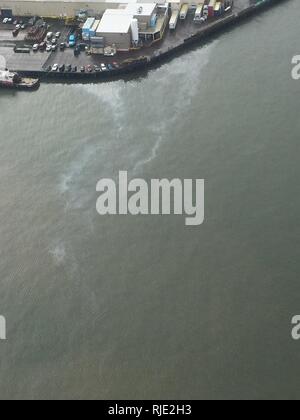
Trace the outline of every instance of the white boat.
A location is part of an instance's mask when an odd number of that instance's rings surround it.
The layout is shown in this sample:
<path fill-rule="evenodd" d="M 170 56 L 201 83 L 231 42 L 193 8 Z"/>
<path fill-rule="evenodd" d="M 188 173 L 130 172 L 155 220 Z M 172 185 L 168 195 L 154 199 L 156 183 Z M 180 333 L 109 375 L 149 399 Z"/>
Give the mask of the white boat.
<path fill-rule="evenodd" d="M 14 78 L 15 78 L 14 74 L 10 72 L 7 70 L 0 70 L 0 87 L 14 87 Z"/>

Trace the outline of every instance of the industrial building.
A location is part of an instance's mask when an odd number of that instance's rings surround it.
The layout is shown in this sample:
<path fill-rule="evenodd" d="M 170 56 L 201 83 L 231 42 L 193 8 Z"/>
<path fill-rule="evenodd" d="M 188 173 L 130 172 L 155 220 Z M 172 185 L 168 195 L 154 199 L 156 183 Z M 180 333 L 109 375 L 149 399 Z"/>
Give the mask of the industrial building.
<path fill-rule="evenodd" d="M 84 12 L 89 16 L 100 16 L 108 9 L 117 9 L 131 5 L 133 11 L 136 3 L 149 4 L 153 3 L 153 0 L 89 0 L 85 1 L 81 0 L 0 0 L 0 10 L 2 18 L 13 16 L 33 16 L 37 15 L 43 17 L 60 17 L 73 18 L 82 12 Z M 185 3 L 196 8 L 198 4 L 202 2 L 202 0 L 158 0 L 155 2 L 159 5 L 171 5 L 172 9 L 178 9 Z M 211 0 L 211 3 L 216 3 L 217 0 Z"/>
<path fill-rule="evenodd" d="M 103 54 L 107 48 L 112 51 L 128 51 L 133 48 L 149 45 L 163 38 L 169 17 L 168 12 L 170 6 L 174 13 L 180 14 L 180 19 L 184 21 L 191 6 L 196 10 L 198 0 L 156 0 L 156 3 L 151 0 L 89 0 L 85 3 L 80 0 L 0 0 L 1 17 L 20 16 L 40 16 L 44 18 L 73 18 L 78 16 L 86 18 L 82 30 L 82 37 L 84 41 L 89 42 L 91 52 L 95 54 Z M 209 17 L 223 13 L 224 0 L 210 0 L 207 7 Z"/>
<path fill-rule="evenodd" d="M 107 46 L 115 48 L 120 51 L 127 51 L 131 48 L 137 46 L 141 40 L 152 42 L 161 38 L 167 23 L 167 12 L 169 3 L 165 0 L 157 0 L 154 4 L 152 0 L 88 0 L 86 3 L 81 0 L 0 0 L 0 5 L 1 17 L 22 16 L 40 16 L 44 18 L 73 18 L 82 14 L 94 18 L 93 27 L 89 28 L 87 33 L 83 30 L 83 36 L 84 40 L 90 39 L 93 51 L 101 51 Z M 95 38 L 101 38 L 101 40 Z"/>
<path fill-rule="evenodd" d="M 105 47 L 109 46 L 113 46 L 119 51 L 127 51 L 131 48 L 137 46 L 141 40 L 148 40 L 152 42 L 161 37 L 167 22 L 167 7 L 160 8 L 156 3 L 131 3 L 122 8 L 116 9 L 106 9 L 96 31 L 96 37 L 100 37 L 104 39 Z M 93 38 L 93 43 L 96 41 Z"/>
<path fill-rule="evenodd" d="M 117 9 L 125 5 L 132 3 L 137 3 L 137 0 L 89 0 L 85 1 L 79 0 L 6 0 L 0 0 L 0 5 L 1 17 L 20 16 L 33 16 L 37 15 L 43 17 L 66 17 L 71 18 L 77 16 L 81 11 L 85 11 L 90 16 L 101 16 L 106 9 Z M 152 3 L 154 0 L 138 0 L 139 3 Z M 157 3 L 165 4 L 166 0 L 158 0 Z"/>
<path fill-rule="evenodd" d="M 118 51 L 128 51 L 132 44 L 132 28 L 133 16 L 128 14 L 124 14 L 124 10 L 114 9 L 107 9 L 104 14 L 97 29 L 96 33 L 96 37 L 100 37 L 104 39 L 105 46 L 115 46 Z"/>

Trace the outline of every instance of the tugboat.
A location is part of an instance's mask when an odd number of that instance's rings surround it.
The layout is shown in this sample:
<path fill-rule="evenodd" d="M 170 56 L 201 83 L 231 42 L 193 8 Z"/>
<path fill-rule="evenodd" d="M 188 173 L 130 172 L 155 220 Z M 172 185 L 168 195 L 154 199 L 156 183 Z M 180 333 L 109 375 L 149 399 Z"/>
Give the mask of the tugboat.
<path fill-rule="evenodd" d="M 4 69 L 6 70 L 0 70 L 0 88 L 8 88 L 22 90 L 34 90 L 39 88 L 40 84 L 40 83 L 39 79 L 25 78 L 20 77 L 19 74 L 8 71 L 10 70 Z"/>

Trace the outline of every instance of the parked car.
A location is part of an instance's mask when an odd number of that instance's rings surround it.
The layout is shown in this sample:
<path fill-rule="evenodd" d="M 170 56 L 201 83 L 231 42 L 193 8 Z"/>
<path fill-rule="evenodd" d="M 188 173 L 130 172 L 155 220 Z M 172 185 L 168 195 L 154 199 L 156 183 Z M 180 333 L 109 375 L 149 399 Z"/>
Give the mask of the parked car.
<path fill-rule="evenodd" d="M 46 37 L 47 37 L 48 40 L 51 40 L 53 37 L 53 33 L 52 32 L 48 32 Z"/>
<path fill-rule="evenodd" d="M 102 63 L 101 66 L 101 70 L 103 71 L 107 71 L 108 70 L 106 65 Z"/>
<path fill-rule="evenodd" d="M 52 67 L 52 72 L 57 72 L 59 67 L 58 64 L 54 64 Z"/>
<path fill-rule="evenodd" d="M 39 50 L 43 52 L 44 50 L 45 52 L 46 46 L 47 45 L 45 41 L 43 41 L 43 42 L 39 44 Z"/>
<path fill-rule="evenodd" d="M 20 30 L 16 29 L 14 31 L 13 29 L 12 35 L 13 33 L 13 37 L 17 37 L 19 33 L 19 31 Z"/>
<path fill-rule="evenodd" d="M 51 42 L 53 44 L 51 45 L 56 45 L 57 43 L 57 39 L 55 38 L 53 38 Z"/>
<path fill-rule="evenodd" d="M 92 73 L 93 71 L 93 67 L 91 65 L 87 65 L 86 68 L 86 72 L 88 73 Z"/>
<path fill-rule="evenodd" d="M 56 39 L 59 39 L 61 35 L 60 31 L 59 33 L 58 31 L 55 35 Z"/>
<path fill-rule="evenodd" d="M 46 52 L 51 52 L 52 51 L 52 47 L 49 43 L 46 48 Z"/>
<path fill-rule="evenodd" d="M 39 49 L 39 44 L 34 44 L 32 48 L 33 52 L 37 52 Z"/>
<path fill-rule="evenodd" d="M 4 18 L 3 20 L 3 24 L 7 24 L 8 22 L 8 18 Z"/>
<path fill-rule="evenodd" d="M 18 30 L 20 30 L 21 29 L 21 25 L 19 24 L 17 24 L 15 29 Z"/>
<path fill-rule="evenodd" d="M 85 73 L 85 67 L 83 66 L 81 66 L 80 71 L 81 73 Z"/>
<path fill-rule="evenodd" d="M 71 47 L 71 48 L 75 46 L 76 44 L 76 36 L 73 34 L 72 33 L 69 37 L 69 47 Z"/>
<path fill-rule="evenodd" d="M 83 51 L 83 53 L 86 49 L 87 45 L 86 44 L 81 42 L 81 43 L 78 44 L 78 48 L 81 50 L 79 51 Z"/>
<path fill-rule="evenodd" d="M 96 73 L 100 73 L 101 72 L 101 68 L 99 66 L 95 65 L 94 66 L 94 70 Z"/>
<path fill-rule="evenodd" d="M 63 51 L 65 50 L 66 46 L 66 45 L 64 42 L 60 44 L 60 50 Z"/>
<path fill-rule="evenodd" d="M 75 66 L 72 68 L 72 72 L 75 73 L 77 72 L 77 66 Z"/>
<path fill-rule="evenodd" d="M 63 63 L 59 68 L 59 72 L 64 72 L 65 70 L 65 66 Z"/>
<path fill-rule="evenodd" d="M 72 71 L 72 67 L 70 64 L 66 66 L 66 72 L 70 73 Z"/>
<path fill-rule="evenodd" d="M 51 50 L 52 48 L 52 52 L 55 52 L 57 49 L 57 45 L 52 45 Z"/>

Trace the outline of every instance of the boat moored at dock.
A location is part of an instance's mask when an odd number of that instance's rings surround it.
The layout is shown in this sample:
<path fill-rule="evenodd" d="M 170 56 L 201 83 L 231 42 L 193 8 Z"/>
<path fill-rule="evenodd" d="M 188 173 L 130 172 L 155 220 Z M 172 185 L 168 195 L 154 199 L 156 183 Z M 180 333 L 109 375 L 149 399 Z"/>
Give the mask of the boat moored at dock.
<path fill-rule="evenodd" d="M 6 69 L 4 70 L 0 70 L 0 88 L 6 88 L 22 90 L 34 90 L 39 88 L 40 84 L 40 83 L 39 79 L 29 78 L 25 78 L 18 76 L 20 75 L 14 72 L 10 72 L 10 71 Z"/>

